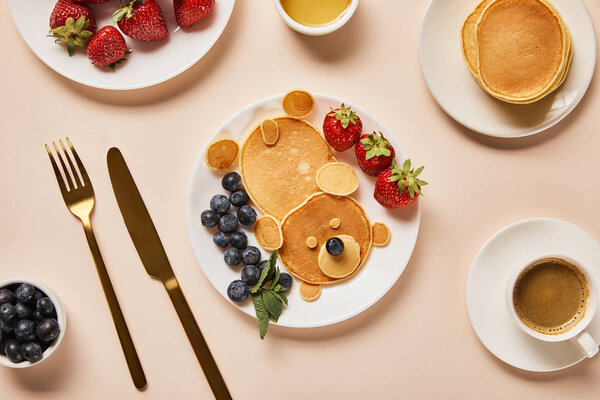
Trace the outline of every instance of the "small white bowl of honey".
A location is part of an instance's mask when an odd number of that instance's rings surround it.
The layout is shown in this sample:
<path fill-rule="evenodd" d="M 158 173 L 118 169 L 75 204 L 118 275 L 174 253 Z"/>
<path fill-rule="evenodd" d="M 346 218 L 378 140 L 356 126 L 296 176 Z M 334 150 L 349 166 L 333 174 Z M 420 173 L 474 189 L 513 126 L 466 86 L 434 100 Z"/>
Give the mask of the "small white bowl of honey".
<path fill-rule="evenodd" d="M 352 16 L 358 6 L 359 0 L 274 0 L 275 6 L 281 17 L 287 25 L 298 32 L 308 35 L 318 36 L 328 34 L 335 31 L 344 25 Z"/>

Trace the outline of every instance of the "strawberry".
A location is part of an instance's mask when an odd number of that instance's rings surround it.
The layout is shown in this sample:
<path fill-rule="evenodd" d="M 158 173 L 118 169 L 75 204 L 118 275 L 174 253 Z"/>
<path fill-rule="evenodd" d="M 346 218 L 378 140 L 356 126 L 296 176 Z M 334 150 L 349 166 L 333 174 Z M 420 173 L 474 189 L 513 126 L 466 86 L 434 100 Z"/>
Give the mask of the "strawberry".
<path fill-rule="evenodd" d="M 400 169 L 394 159 L 391 168 L 383 170 L 377 178 L 375 185 L 374 197 L 383 207 L 392 209 L 409 205 L 413 203 L 419 195 L 423 195 L 420 188 L 428 183 L 417 178 L 424 169 L 423 165 L 415 170 L 411 169 L 411 162 L 408 158 Z"/>
<path fill-rule="evenodd" d="M 328 143 L 337 151 L 344 151 L 354 146 L 360 137 L 362 132 L 362 123 L 360 119 L 349 107 L 347 109 L 343 103 L 340 108 L 333 110 L 325 117 L 323 125 L 323 132 Z"/>
<path fill-rule="evenodd" d="M 116 22 L 123 33 L 128 36 L 138 40 L 147 41 L 157 41 L 165 39 L 168 35 L 167 27 L 159 4 L 154 0 L 130 0 L 125 6 L 115 11 L 113 15 L 113 22 Z"/>
<path fill-rule="evenodd" d="M 378 133 L 374 132 L 371 134 L 364 134 L 356 144 L 355 149 L 356 158 L 361 169 L 367 174 L 372 176 L 376 176 L 385 169 L 390 167 L 394 158 L 395 154 L 394 150 L 390 143 L 383 136 L 381 132 Z"/>
<path fill-rule="evenodd" d="M 173 0 L 176 20 L 178 25 L 183 28 L 187 28 L 209 15 L 215 4 L 215 0 Z"/>
<path fill-rule="evenodd" d="M 73 0 L 74 2 L 79 3 L 85 3 L 98 4 L 103 3 L 110 0 Z"/>
<path fill-rule="evenodd" d="M 49 37 L 53 37 L 57 43 L 62 41 L 66 44 L 69 56 L 72 56 L 76 47 L 85 47 L 96 29 L 96 22 L 91 10 L 87 6 L 74 3 L 69 0 L 58 0 L 53 9 L 50 16 L 49 26 L 50 26 Z"/>
<path fill-rule="evenodd" d="M 114 26 L 105 26 L 93 35 L 89 42 L 87 49 L 88 58 L 95 64 L 101 66 L 107 66 L 114 69 L 117 64 L 125 60 L 127 49 L 125 40 L 119 31 Z"/>

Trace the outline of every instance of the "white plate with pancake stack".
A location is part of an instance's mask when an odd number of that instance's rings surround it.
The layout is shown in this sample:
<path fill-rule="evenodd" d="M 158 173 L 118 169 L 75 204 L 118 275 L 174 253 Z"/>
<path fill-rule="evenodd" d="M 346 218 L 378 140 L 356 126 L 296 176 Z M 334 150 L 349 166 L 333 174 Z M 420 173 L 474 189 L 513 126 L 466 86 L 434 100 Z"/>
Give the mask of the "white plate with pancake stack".
<path fill-rule="evenodd" d="M 456 121 L 473 130 L 491 136 L 509 138 L 531 135 L 542 131 L 558 123 L 572 111 L 584 96 L 594 73 L 596 58 L 596 43 L 594 30 L 588 10 L 581 0 L 528 0 L 521 2 L 506 0 L 431 0 L 423 19 L 419 41 L 419 53 L 422 71 L 427 85 L 438 104 Z M 471 22 L 467 28 L 463 47 L 463 27 L 468 16 Z"/>

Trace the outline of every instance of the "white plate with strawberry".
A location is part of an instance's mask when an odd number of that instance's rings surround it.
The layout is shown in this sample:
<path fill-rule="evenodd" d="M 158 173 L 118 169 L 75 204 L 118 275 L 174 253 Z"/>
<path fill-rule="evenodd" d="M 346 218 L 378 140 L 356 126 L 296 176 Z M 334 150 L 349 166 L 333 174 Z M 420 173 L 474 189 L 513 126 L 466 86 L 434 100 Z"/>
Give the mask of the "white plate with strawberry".
<path fill-rule="evenodd" d="M 26 43 L 43 62 L 60 74 L 81 84 L 105 89 L 120 90 L 136 89 L 157 84 L 182 73 L 200 59 L 214 44 L 225 29 L 233 9 L 235 0 L 123 0 L 123 4 L 116 0 L 9 0 L 9 5 L 14 22 Z M 120 21 L 113 23 L 114 13 L 125 6 L 119 14 Z"/>
<path fill-rule="evenodd" d="M 321 133 L 327 118 L 326 138 L 332 147 L 346 148 L 346 151 L 332 151 L 335 158 L 352 166 L 359 177 L 359 190 L 352 195 L 364 208 L 371 222 L 384 222 L 391 230 L 391 241 L 384 247 L 373 247 L 365 264 L 352 278 L 334 285 L 324 286 L 320 298 L 313 302 L 304 301 L 299 294 L 300 281 L 295 278 L 291 289 L 288 293 L 288 306 L 283 310 L 277 324 L 282 326 L 307 328 L 329 325 L 351 318 L 373 305 L 392 287 L 402 274 L 411 256 L 418 235 L 420 220 L 420 201 L 407 200 L 408 190 L 402 195 L 390 189 L 399 182 L 389 183 L 378 195 L 381 202 L 399 207 L 394 209 L 384 208 L 374 197 L 377 177 L 368 175 L 361 170 L 355 151 L 355 143 L 361 146 L 360 138 L 366 139 L 363 135 L 379 132 L 390 142 L 393 150 L 387 147 L 385 153 L 390 152 L 401 167 L 407 158 L 394 133 L 386 128 L 370 113 L 351 102 L 323 94 L 313 94 L 314 107 L 311 113 L 303 119 L 314 125 Z M 253 130 L 265 119 L 282 116 L 282 94 L 259 101 L 235 113 L 214 133 L 200 153 L 191 178 L 187 202 L 187 219 L 189 236 L 196 256 L 202 269 L 217 291 L 226 299 L 249 315 L 255 317 L 255 310 L 250 299 L 240 302 L 231 301 L 226 291 L 232 281 L 239 280 L 241 267 L 230 267 L 224 263 L 224 252 L 214 244 L 212 238 L 218 228 L 208 228 L 201 225 L 201 213 L 206 210 L 212 197 L 217 194 L 226 194 L 221 182 L 225 173 L 215 172 L 206 165 L 205 154 L 207 147 L 224 134 L 240 143 L 247 134 Z M 339 109 L 342 103 L 354 111 L 362 123 L 362 133 L 350 121 L 345 130 L 340 127 L 342 121 L 328 115 L 335 109 Z M 248 245 L 259 247 L 253 233 L 253 226 L 243 227 L 248 237 Z M 358 154 L 363 158 L 370 149 L 362 149 Z M 378 167 L 382 168 L 392 163 L 391 158 Z M 388 177 L 389 169 L 381 173 L 382 177 Z M 264 261 L 268 256 L 268 252 L 262 250 Z M 378 163 L 371 160 L 368 164 L 374 167 Z M 284 273 L 286 267 L 278 262 Z M 333 127 L 331 136 L 329 127 Z M 232 171 L 237 171 L 236 164 Z"/>

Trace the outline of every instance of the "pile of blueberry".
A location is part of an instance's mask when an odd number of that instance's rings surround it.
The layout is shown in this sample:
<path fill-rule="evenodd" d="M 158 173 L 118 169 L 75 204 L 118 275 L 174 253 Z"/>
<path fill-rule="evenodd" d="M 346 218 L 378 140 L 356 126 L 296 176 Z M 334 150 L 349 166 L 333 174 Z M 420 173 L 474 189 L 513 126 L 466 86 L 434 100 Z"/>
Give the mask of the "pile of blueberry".
<path fill-rule="evenodd" d="M 256 222 L 257 215 L 255 210 L 248 205 L 249 197 L 246 191 L 240 187 L 242 182 L 240 174 L 234 172 L 229 172 L 222 179 L 222 187 L 230 193 L 228 197 L 222 194 L 217 194 L 210 199 L 210 209 L 201 213 L 201 224 L 208 228 L 217 226 L 218 230 L 213 237 L 213 242 L 219 247 L 224 249 L 224 260 L 227 265 L 234 267 L 242 263 L 246 266 L 241 271 L 241 280 L 233 281 L 226 292 L 232 301 L 241 302 L 249 296 L 249 286 L 256 285 L 267 261 L 261 261 L 261 252 L 256 246 L 248 246 L 248 238 L 245 232 L 237 230 L 239 225 L 250 226 Z M 282 272 L 280 279 L 282 286 L 289 281 L 289 285 L 291 288 L 292 277 Z M 237 208 L 236 212 L 231 212 L 232 206 Z"/>
<path fill-rule="evenodd" d="M 19 363 L 25 360 L 35 363 L 41 360 L 44 352 L 59 335 L 60 329 L 54 304 L 44 293 L 29 283 L 23 283 L 9 286 L 0 290 L 0 354 L 4 355 L 12 362 Z"/>

